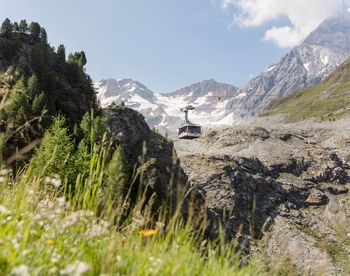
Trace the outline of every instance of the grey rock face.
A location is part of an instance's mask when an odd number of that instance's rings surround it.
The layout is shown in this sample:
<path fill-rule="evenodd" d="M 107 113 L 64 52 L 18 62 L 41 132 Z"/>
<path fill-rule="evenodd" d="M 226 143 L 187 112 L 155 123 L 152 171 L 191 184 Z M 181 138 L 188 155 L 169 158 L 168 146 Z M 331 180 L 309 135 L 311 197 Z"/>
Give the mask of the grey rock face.
<path fill-rule="evenodd" d="M 163 137 L 155 132 L 151 131 L 144 119 L 143 115 L 131 109 L 124 107 L 111 106 L 103 110 L 106 116 L 109 129 L 114 146 L 122 146 L 131 167 L 136 166 L 141 180 L 142 178 L 141 186 L 148 191 L 147 196 L 151 197 L 154 192 L 156 196 L 155 201 L 155 207 L 159 207 L 163 202 L 171 206 L 169 207 L 176 207 L 177 196 L 177 192 L 182 190 L 185 186 L 187 179 L 182 169 L 179 165 L 179 161 L 175 152 L 173 143 L 168 141 Z M 138 188 L 136 184 L 136 193 Z"/>
<path fill-rule="evenodd" d="M 316 30 L 311 33 L 301 45 L 291 50 L 288 54 L 283 57 L 279 63 L 270 66 L 262 73 L 240 89 L 240 93 L 245 96 L 238 99 L 233 99 L 227 106 L 235 111 L 233 115 L 228 112 L 227 116 L 233 116 L 241 119 L 256 115 L 264 109 L 271 101 L 277 97 L 289 94 L 318 83 L 331 73 L 345 60 L 350 56 L 350 12 L 343 12 L 332 18 L 326 19 Z"/>
<path fill-rule="evenodd" d="M 335 130 L 319 129 L 276 129 L 270 130 L 259 127 L 240 127 L 208 131 L 200 140 L 190 141 L 174 141 L 183 167 L 196 194 L 191 196 L 206 207 L 209 222 L 206 234 L 210 237 L 216 237 L 220 223 L 224 227 L 227 240 L 231 241 L 243 236 L 247 242 L 252 237 L 265 240 L 267 244 L 267 250 L 262 254 L 269 256 L 272 260 L 284 256 L 290 260 L 302 273 L 315 274 L 322 272 L 326 275 L 346 274 L 344 265 L 333 260 L 334 256 L 330 254 L 332 246 L 336 245 L 343 254 L 340 258 L 346 262 L 350 252 L 347 245 L 350 241 L 346 231 L 342 235 L 336 225 L 350 225 L 350 202 L 348 194 L 350 181 L 349 152 L 346 142 L 348 135 L 339 136 L 332 147 L 326 147 L 324 142 L 332 138 Z M 245 253 L 257 248 L 245 242 Z M 343 197 L 347 198 L 342 209 L 336 203 Z M 331 214 L 324 208 L 333 210 Z"/>

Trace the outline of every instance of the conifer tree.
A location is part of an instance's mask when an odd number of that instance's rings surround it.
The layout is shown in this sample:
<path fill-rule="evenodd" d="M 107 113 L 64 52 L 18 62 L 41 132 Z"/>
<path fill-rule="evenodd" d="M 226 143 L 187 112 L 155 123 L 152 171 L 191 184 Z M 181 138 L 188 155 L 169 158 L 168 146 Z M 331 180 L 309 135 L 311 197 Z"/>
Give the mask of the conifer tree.
<path fill-rule="evenodd" d="M 19 26 L 17 22 L 14 22 L 13 25 L 13 32 L 17 32 L 18 33 L 20 31 Z"/>
<path fill-rule="evenodd" d="M 31 34 L 32 35 L 37 38 L 41 37 L 40 36 L 41 27 L 40 27 L 39 23 L 35 22 L 32 22 L 30 25 L 29 29 Z"/>
<path fill-rule="evenodd" d="M 34 172 L 38 174 L 43 174 L 48 176 L 52 176 L 55 174 L 59 174 L 62 180 L 67 179 L 71 179 L 73 170 L 72 157 L 74 146 L 67 127 L 66 126 L 66 121 L 63 116 L 59 116 L 54 119 L 52 124 L 48 131 L 45 134 L 41 145 L 36 151 L 31 163 Z"/>
<path fill-rule="evenodd" d="M 103 136 L 106 132 L 106 130 L 107 130 L 105 121 L 100 117 L 98 116 L 94 118 L 93 119 L 93 115 L 89 112 L 87 112 L 83 117 L 83 118 L 80 125 L 86 145 L 90 147 L 90 150 L 94 144 L 100 144 L 102 140 Z"/>
<path fill-rule="evenodd" d="M 46 101 L 45 93 L 43 92 L 39 93 L 34 99 L 32 103 L 32 110 L 35 115 L 37 115 L 41 114 L 44 109 L 45 109 Z"/>
<path fill-rule="evenodd" d="M 33 99 L 41 92 L 41 90 L 40 86 L 39 81 L 36 75 L 32 75 L 28 80 L 27 84 L 27 88 L 29 96 Z"/>
<path fill-rule="evenodd" d="M 58 46 L 57 53 L 57 66 L 59 70 L 63 73 L 65 72 L 66 64 L 66 53 L 65 46 L 61 44 L 61 45 Z"/>
<path fill-rule="evenodd" d="M 27 90 L 23 76 L 15 85 L 11 91 L 9 97 L 6 102 L 6 108 L 1 115 L 3 119 L 15 126 L 19 126 L 25 123 L 28 118 L 29 118 L 31 114 L 31 110 Z"/>
<path fill-rule="evenodd" d="M 19 31 L 22 33 L 26 33 L 28 30 L 28 25 L 26 21 L 27 20 L 21 20 L 19 26 Z"/>
<path fill-rule="evenodd" d="M 1 27 L 0 33 L 5 36 L 9 36 L 7 35 L 11 34 L 13 28 L 12 25 L 11 21 L 7 18 L 6 18 L 2 24 Z"/>
<path fill-rule="evenodd" d="M 124 153 L 123 148 L 119 146 L 115 151 L 111 160 L 108 165 L 107 170 L 106 187 L 109 194 L 117 203 L 124 199 L 129 189 L 129 170 L 128 163 L 125 157 Z"/>
<path fill-rule="evenodd" d="M 47 44 L 48 42 L 47 32 L 46 32 L 45 28 L 42 27 L 40 31 L 40 37 L 43 43 Z"/>
<path fill-rule="evenodd" d="M 58 56 L 60 61 L 63 62 L 67 61 L 66 60 L 66 53 L 65 46 L 62 44 L 58 46 L 57 53 Z"/>

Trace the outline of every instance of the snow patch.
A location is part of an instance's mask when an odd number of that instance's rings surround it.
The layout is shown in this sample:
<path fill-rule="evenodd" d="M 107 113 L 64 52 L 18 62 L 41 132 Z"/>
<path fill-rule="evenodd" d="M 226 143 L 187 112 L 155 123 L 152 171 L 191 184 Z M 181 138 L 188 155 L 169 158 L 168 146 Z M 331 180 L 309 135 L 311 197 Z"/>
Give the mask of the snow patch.
<path fill-rule="evenodd" d="M 310 67 L 311 62 L 307 63 L 304 63 L 303 65 L 306 70 L 309 71 L 310 70 L 309 66 Z"/>
<path fill-rule="evenodd" d="M 272 66 L 268 68 L 267 67 L 266 72 L 269 72 L 275 69 L 276 67 L 277 66 Z"/>
<path fill-rule="evenodd" d="M 237 99 L 243 98 L 247 96 L 247 93 L 241 93 L 234 98 Z"/>
<path fill-rule="evenodd" d="M 327 56 L 321 56 L 321 61 L 324 65 L 328 65 L 329 63 L 329 57 Z"/>

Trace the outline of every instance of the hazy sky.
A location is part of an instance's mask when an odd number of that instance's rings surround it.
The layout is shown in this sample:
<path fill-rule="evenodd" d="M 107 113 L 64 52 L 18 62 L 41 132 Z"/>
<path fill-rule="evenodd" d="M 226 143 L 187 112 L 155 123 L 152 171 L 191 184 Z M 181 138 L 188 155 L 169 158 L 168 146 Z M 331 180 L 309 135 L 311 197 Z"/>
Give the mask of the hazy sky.
<path fill-rule="evenodd" d="M 170 92 L 201 80 L 213 78 L 218 81 L 241 85 L 272 63 L 277 62 L 281 56 L 287 52 L 288 48 L 297 44 L 328 15 L 345 4 L 345 0 L 178 0 L 27 0 L 0 0 L 0 20 L 9 17 L 13 22 L 24 18 L 28 21 L 37 21 L 46 28 L 51 45 L 56 47 L 62 42 L 69 52 L 80 50 L 86 51 L 88 62 L 87 71 L 95 81 L 105 78 L 132 78 L 143 83 L 151 89 L 158 92 Z"/>

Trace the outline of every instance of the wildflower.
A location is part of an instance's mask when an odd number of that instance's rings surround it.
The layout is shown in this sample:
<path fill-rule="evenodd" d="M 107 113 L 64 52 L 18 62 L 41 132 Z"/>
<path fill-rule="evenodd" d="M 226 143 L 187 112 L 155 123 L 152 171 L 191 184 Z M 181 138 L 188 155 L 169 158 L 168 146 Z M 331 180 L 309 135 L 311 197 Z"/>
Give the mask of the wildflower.
<path fill-rule="evenodd" d="M 8 211 L 4 206 L 0 205 L 0 214 L 7 214 L 8 212 Z"/>
<path fill-rule="evenodd" d="M 11 271 L 10 275 L 17 276 L 30 276 L 29 270 L 27 266 L 25 265 L 21 265 L 16 267 Z"/>
<path fill-rule="evenodd" d="M 46 240 L 46 244 L 50 246 L 54 245 L 55 241 L 54 243 L 54 240 L 48 239 L 50 240 Z"/>
<path fill-rule="evenodd" d="M 61 198 L 57 198 L 56 200 L 59 207 L 66 207 L 67 202 L 65 198 L 66 197 L 59 197 Z"/>
<path fill-rule="evenodd" d="M 45 179 L 45 183 L 50 184 L 56 188 L 60 187 L 62 183 L 62 180 L 58 177 L 60 176 L 56 175 L 53 177 L 46 177 Z"/>
<path fill-rule="evenodd" d="M 153 266 L 159 266 L 162 262 L 162 260 L 158 258 L 156 258 L 152 256 L 148 258 L 150 259 L 149 260 L 152 262 Z"/>
<path fill-rule="evenodd" d="M 153 236 L 157 234 L 157 230 L 155 229 L 151 229 L 149 230 L 141 230 L 139 231 L 139 235 L 141 235 L 143 237 L 149 237 Z"/>
<path fill-rule="evenodd" d="M 48 273 L 49 275 L 53 275 L 57 274 L 58 268 L 57 267 L 53 267 L 49 269 Z"/>
<path fill-rule="evenodd" d="M 88 221 L 88 218 L 90 218 L 95 214 L 91 211 L 88 211 L 81 210 L 74 212 L 69 215 L 62 220 L 60 227 L 61 231 L 65 231 L 66 229 L 78 224 L 83 223 Z"/>
<path fill-rule="evenodd" d="M 53 264 L 54 264 L 59 262 L 62 256 L 58 254 L 55 252 L 52 254 L 51 261 Z"/>
<path fill-rule="evenodd" d="M 19 249 L 20 245 L 16 239 L 12 239 L 11 242 L 13 246 L 15 249 Z"/>
<path fill-rule="evenodd" d="M 103 220 L 100 222 L 92 225 L 91 229 L 88 230 L 86 234 L 87 234 L 88 237 L 92 238 L 97 237 L 108 234 L 109 233 L 108 228 L 109 226 L 107 221 L 103 221 Z"/>
<path fill-rule="evenodd" d="M 90 266 L 88 263 L 77 261 L 77 262 L 67 265 L 64 269 L 60 271 L 60 274 L 64 275 L 75 276 L 79 276 L 90 271 Z"/>

